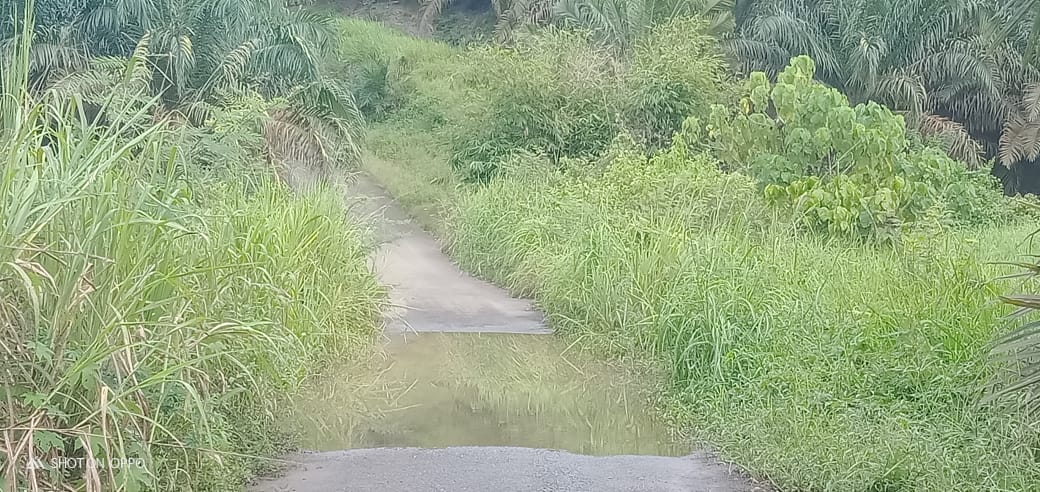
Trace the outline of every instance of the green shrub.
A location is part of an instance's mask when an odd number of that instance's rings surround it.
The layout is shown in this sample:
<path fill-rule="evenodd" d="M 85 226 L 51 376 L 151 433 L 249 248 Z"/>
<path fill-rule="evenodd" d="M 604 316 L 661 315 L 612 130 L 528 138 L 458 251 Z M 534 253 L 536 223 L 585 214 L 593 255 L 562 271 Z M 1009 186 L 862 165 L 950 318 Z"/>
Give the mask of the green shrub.
<path fill-rule="evenodd" d="M 734 112 L 720 105 L 713 107 L 706 130 L 708 143 L 728 169 L 736 169 L 756 177 L 766 197 L 795 211 L 805 225 L 844 234 L 896 237 L 906 226 L 931 221 L 957 225 L 995 222 L 1006 216 L 1008 208 L 993 178 L 984 170 L 972 171 L 936 149 L 912 143 L 907 137 L 903 118 L 872 102 L 850 107 L 846 96 L 813 80 L 815 66 L 810 58 L 801 55 L 771 84 L 763 73 L 754 73 L 747 82 L 741 110 Z"/>
<path fill-rule="evenodd" d="M 695 18 L 680 18 L 662 24 L 652 29 L 646 37 L 637 43 L 630 66 L 626 71 L 622 91 L 625 102 L 624 110 L 626 129 L 640 140 L 654 148 L 665 147 L 674 132 L 680 129 L 684 120 L 691 115 L 708 114 L 713 103 L 730 99 L 733 86 L 725 77 L 724 66 L 719 53 L 716 39 L 704 34 L 708 29 L 704 22 Z"/>
<path fill-rule="evenodd" d="M 691 19 L 677 19 L 658 26 L 639 42 L 630 59 L 624 59 L 590 41 L 586 33 L 570 31 L 550 31 L 522 39 L 510 48 L 484 48 L 467 53 L 472 70 L 468 85 L 486 93 L 489 108 L 480 118 L 461 126 L 453 141 L 453 165 L 472 181 L 486 182 L 497 168 L 497 162 L 515 152 L 522 150 L 546 156 L 554 164 L 563 158 L 590 157 L 601 153 L 620 132 L 626 131 L 653 148 L 664 145 L 691 112 L 704 111 L 719 98 L 723 65 L 712 39 L 704 34 L 704 23 Z"/>
<path fill-rule="evenodd" d="M 618 100 L 613 83 L 620 77 L 618 66 L 609 53 L 594 48 L 582 34 L 570 32 L 556 32 L 527 39 L 511 48 L 492 47 L 476 48 L 467 53 L 467 85 L 483 94 L 487 104 L 487 112 L 475 120 L 464 122 L 454 129 L 452 165 L 471 181 L 486 182 L 497 166 L 496 162 L 521 149 L 545 155 L 555 162 L 561 158 L 590 155 L 601 150 L 620 129 Z"/>
<path fill-rule="evenodd" d="M 196 179 L 210 177 L 216 180 L 234 180 L 250 184 L 271 171 L 261 158 L 265 145 L 261 132 L 268 119 L 268 114 L 281 104 L 277 101 L 269 101 L 254 93 L 227 101 L 222 107 L 213 107 L 201 125 L 182 127 L 186 137 L 180 142 L 179 153 L 201 168 L 192 171 L 202 171 L 193 175 Z"/>

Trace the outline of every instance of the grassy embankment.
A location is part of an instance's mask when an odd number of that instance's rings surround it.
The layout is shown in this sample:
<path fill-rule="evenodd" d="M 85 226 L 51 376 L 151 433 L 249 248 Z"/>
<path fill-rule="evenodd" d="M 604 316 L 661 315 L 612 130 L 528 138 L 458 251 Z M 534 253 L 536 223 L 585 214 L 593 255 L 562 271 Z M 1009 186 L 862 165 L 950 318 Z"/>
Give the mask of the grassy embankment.
<path fill-rule="evenodd" d="M 572 119 L 584 114 L 614 131 L 602 114 L 618 114 L 630 124 L 630 102 L 617 104 L 596 79 L 601 64 L 595 59 L 581 70 L 546 72 L 555 63 L 574 59 L 544 50 L 511 52 L 490 48 L 461 51 L 403 36 L 371 23 L 349 19 L 341 22 L 344 62 L 371 68 L 356 78 L 358 94 L 372 120 L 366 168 L 432 228 L 450 238 L 455 259 L 470 270 L 537 299 L 558 332 L 619 356 L 650 357 L 667 367 L 672 377 L 662 387 L 666 410 L 683 429 L 717 447 L 722 455 L 790 490 L 1026 490 L 1040 487 L 1040 473 L 1033 457 L 1036 433 L 1013 413 L 977 403 L 980 390 L 996 369 L 985 350 L 1006 311 L 995 298 L 1009 286 L 993 279 L 1005 271 L 990 262 L 1008 260 L 1029 249 L 1023 241 L 1034 226 L 1001 219 L 974 226 L 942 226 L 907 233 L 894 244 L 808 231 L 782 209 L 764 199 L 753 177 L 724 171 L 693 133 L 650 161 L 631 143 L 552 154 L 581 136 L 592 120 Z M 485 178 L 466 156 L 470 139 L 488 138 L 483 154 L 502 171 L 484 187 L 462 182 Z M 531 142 L 546 135 L 522 113 L 509 120 L 503 90 L 516 96 L 515 112 L 547 110 L 559 140 Z M 634 84 L 623 73 L 607 83 L 629 94 L 652 86 L 683 90 L 682 83 Z M 675 66 L 674 52 L 651 45 L 648 66 Z M 502 136 L 515 142 L 512 158 L 493 139 Z M 706 106 L 687 104 L 685 115 L 707 116 Z M 732 88 L 706 75 L 723 98 Z M 559 155 L 589 155 L 593 161 L 558 160 Z M 532 150 L 556 163 L 525 154 Z"/>
<path fill-rule="evenodd" d="M 332 359 L 358 353 L 370 343 L 382 294 L 366 265 L 366 253 L 357 229 L 346 220 L 341 197 L 330 189 L 295 195 L 261 166 L 223 160 L 224 170 L 200 164 L 192 152 L 197 134 L 164 122 L 154 125 L 148 105 L 127 111 L 113 92 L 108 127 L 89 126 L 66 104 L 46 97 L 30 101 L 23 91 L 26 83 L 10 70 L 5 81 L 0 171 L 0 359 L 4 381 L 0 399 L 1 487 L 5 490 L 234 490 L 242 487 L 255 470 L 293 441 L 278 425 L 286 403 L 309 376 Z M 220 130 L 209 129 L 210 138 L 221 141 Z M 259 129 L 244 130 L 259 140 Z M 26 467 L 29 462 L 43 463 L 43 468 Z"/>

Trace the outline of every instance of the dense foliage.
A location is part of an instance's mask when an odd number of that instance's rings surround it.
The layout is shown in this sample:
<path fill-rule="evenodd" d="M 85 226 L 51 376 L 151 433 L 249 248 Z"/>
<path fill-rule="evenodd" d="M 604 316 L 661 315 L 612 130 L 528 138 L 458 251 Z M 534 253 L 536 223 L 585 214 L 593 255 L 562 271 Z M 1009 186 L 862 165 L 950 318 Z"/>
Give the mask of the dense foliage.
<path fill-rule="evenodd" d="M 1037 159 L 1040 142 L 1037 138 L 1037 108 L 1040 74 L 1026 54 L 1034 18 L 1012 2 L 996 0 L 889 0 L 875 1 L 847 0 L 760 0 L 749 2 L 737 18 L 737 28 L 724 44 L 743 74 L 758 69 L 775 76 L 794 55 L 809 55 L 817 62 L 816 77 L 843 92 L 856 103 L 876 101 L 904 114 L 915 130 L 945 139 L 947 150 L 957 158 L 975 164 L 994 156 L 1012 171 L 1006 180 L 1010 189 L 1036 191 L 1036 181 L 1024 167 Z M 1033 181 L 1021 182 L 1020 177 L 1029 177 Z M 995 169 L 1001 176 L 1007 172 L 1001 168 Z"/>
<path fill-rule="evenodd" d="M 706 20 L 709 33 L 721 34 L 732 29 L 734 0 L 492 0 L 491 6 L 497 19 L 495 31 L 498 41 L 511 41 L 522 37 L 525 32 L 548 26 L 552 26 L 583 30 L 591 34 L 591 39 L 596 43 L 618 53 L 628 52 L 657 25 L 676 19 L 696 16 Z M 433 29 L 436 18 L 455 0 L 421 0 L 420 28 L 428 31 Z"/>
<path fill-rule="evenodd" d="M 623 140 L 611 147 L 592 173 L 585 163 L 575 163 L 569 172 L 550 171 L 536 160 L 515 160 L 498 180 L 459 201 L 451 249 L 463 266 L 536 298 L 559 332 L 613 353 L 660 360 L 671 369 L 668 409 L 729 458 L 791 490 L 1027 490 L 1040 483 L 1031 450 L 1034 433 L 1000 408 L 978 405 L 977 397 L 992 368 L 988 363 L 986 342 L 998 331 L 1003 310 L 993 300 L 998 288 L 991 282 L 1000 270 L 986 263 L 1014 253 L 1013 244 L 1028 228 L 984 229 L 914 238 L 892 247 L 880 248 L 798 232 L 782 215 L 773 214 L 751 177 L 721 170 L 711 157 L 699 152 L 694 129 L 648 160 L 644 149 Z"/>
<path fill-rule="evenodd" d="M 694 19 L 681 19 L 659 26 L 642 39 L 624 60 L 620 60 L 579 33 L 558 31 L 526 39 L 509 48 L 498 46 L 473 47 L 459 54 L 437 49 L 424 53 L 409 42 L 384 33 L 369 41 L 366 28 L 350 22 L 342 50 L 348 78 L 352 79 L 355 97 L 373 120 L 393 120 L 421 126 L 443 137 L 450 145 L 451 162 L 469 182 L 486 182 L 495 172 L 498 161 L 520 151 L 539 153 L 554 162 L 564 157 L 592 156 L 603 150 L 617 134 L 625 130 L 654 147 L 664 144 L 689 113 L 704 110 L 720 99 L 724 66 L 712 39 L 703 33 L 704 24 Z M 397 51 L 395 45 L 406 45 L 406 50 Z"/>
<path fill-rule="evenodd" d="M 514 42 L 543 27 L 560 27 L 587 32 L 592 42 L 614 53 L 629 53 L 655 26 L 695 14 L 708 22 L 707 32 L 720 39 L 736 73 L 742 76 L 761 70 L 774 79 L 793 56 L 808 55 L 817 62 L 816 78 L 840 90 L 856 104 L 874 101 L 904 115 L 912 131 L 940 139 L 950 155 L 975 167 L 992 158 L 1004 165 L 992 168 L 993 173 L 1002 178 L 1008 192 L 1040 192 L 1040 171 L 1032 164 L 1040 158 L 1040 72 L 1036 71 L 1040 6 L 1035 0 L 662 0 L 504 0 L 493 2 L 499 41 Z M 450 0 L 424 1 L 423 22 L 427 27 Z"/>
<path fill-rule="evenodd" d="M 988 380 L 1008 391 L 1035 387 L 1035 322 L 999 341 L 1011 364 L 992 364 L 986 342 L 1004 332 L 995 277 L 1026 229 L 989 177 L 989 157 L 1017 173 L 1040 157 L 1040 78 L 1035 70 L 1037 2 L 981 0 L 495 1 L 505 44 L 453 49 L 352 19 L 335 25 L 287 0 L 44 0 L 2 3 L 3 74 L 0 193 L 0 355 L 3 366 L 3 489 L 230 489 L 282 444 L 273 424 L 285 399 L 330 356 L 358 348 L 369 334 L 379 297 L 356 232 L 330 190 L 295 196 L 273 178 L 270 163 L 331 165 L 358 156 L 360 113 L 371 123 L 365 165 L 400 199 L 450 238 L 452 251 L 464 266 L 538 299 L 559 332 L 615 355 L 645 357 L 668 367 L 667 407 L 679 423 L 717 446 L 725 456 L 788 488 L 834 490 L 1030 490 L 1040 484 L 1032 422 L 977 398 Z M 58 456 L 144 459 L 144 468 L 61 470 L 23 466 Z M 744 79 L 739 89 L 724 73 L 724 51 Z M 1037 307 L 1033 296 L 1006 296 L 1017 307 Z M 428 1 L 425 24 L 450 1 Z"/>
<path fill-rule="evenodd" d="M 934 225 L 958 225 L 992 223 L 1006 217 L 1010 209 L 987 172 L 972 171 L 939 150 L 908 140 L 903 118 L 872 102 L 851 107 L 845 95 L 814 80 L 814 61 L 804 56 L 795 58 L 772 85 L 763 72 L 753 73 L 747 82 L 740 109 L 734 111 L 722 105 L 713 106 L 705 131 L 709 146 L 726 167 L 755 177 L 769 199 L 794 209 L 804 223 L 836 232 L 895 237 L 906 227 L 932 221 Z"/>

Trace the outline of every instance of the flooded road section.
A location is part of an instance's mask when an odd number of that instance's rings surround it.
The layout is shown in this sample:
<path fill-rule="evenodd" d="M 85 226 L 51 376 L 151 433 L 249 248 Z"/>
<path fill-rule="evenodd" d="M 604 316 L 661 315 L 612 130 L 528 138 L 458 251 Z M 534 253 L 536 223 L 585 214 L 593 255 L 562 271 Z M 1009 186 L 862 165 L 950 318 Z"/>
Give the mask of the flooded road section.
<path fill-rule="evenodd" d="M 308 397 L 298 402 L 297 425 L 303 434 L 303 448 L 320 451 L 380 447 L 515 446 L 563 450 L 586 455 L 641 455 L 682 456 L 692 451 L 674 442 L 663 425 L 652 417 L 638 378 L 567 350 L 552 337 L 508 334 L 424 333 L 398 337 L 386 347 L 386 351 L 363 368 L 355 368 L 316 384 Z"/>
<path fill-rule="evenodd" d="M 358 365 L 326 368 L 326 377 L 311 384 L 309 393 L 294 401 L 295 415 L 288 425 L 301 434 L 304 452 L 283 457 L 288 466 L 279 476 L 261 480 L 248 489 L 257 492 L 317 491 L 384 492 L 437 491 L 556 492 L 671 492 L 704 491 L 729 492 L 763 490 L 740 473 L 706 452 L 674 443 L 646 403 L 649 386 L 633 376 L 571 350 L 545 325 L 543 316 L 529 301 L 512 297 L 507 291 L 462 272 L 441 250 L 438 242 L 415 225 L 392 199 L 368 178 L 361 177 L 347 194 L 355 200 L 354 213 L 372 224 L 377 247 L 371 267 L 389 293 L 384 325 L 387 343 L 373 358 Z"/>

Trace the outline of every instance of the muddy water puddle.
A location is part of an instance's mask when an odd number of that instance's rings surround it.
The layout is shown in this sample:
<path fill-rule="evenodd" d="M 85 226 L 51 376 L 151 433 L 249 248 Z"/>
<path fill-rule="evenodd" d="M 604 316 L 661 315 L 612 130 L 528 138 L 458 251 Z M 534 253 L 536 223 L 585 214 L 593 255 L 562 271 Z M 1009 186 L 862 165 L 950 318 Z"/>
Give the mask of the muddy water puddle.
<path fill-rule="evenodd" d="M 377 447 L 517 446 L 565 450 L 588 455 L 631 454 L 674 456 L 688 455 L 689 447 L 677 444 L 648 408 L 640 379 L 570 351 L 553 337 L 528 335 L 431 333 L 407 336 L 389 343 L 382 354 L 362 366 L 331 369 L 296 405 L 295 424 L 302 434 L 304 448 L 320 451 Z"/>

